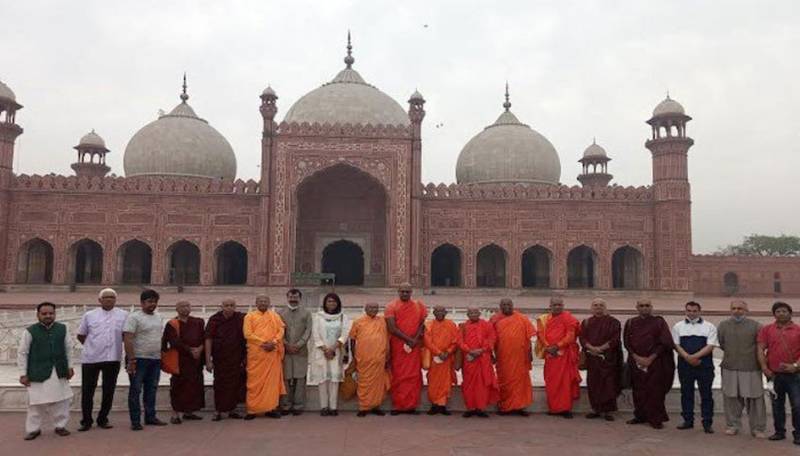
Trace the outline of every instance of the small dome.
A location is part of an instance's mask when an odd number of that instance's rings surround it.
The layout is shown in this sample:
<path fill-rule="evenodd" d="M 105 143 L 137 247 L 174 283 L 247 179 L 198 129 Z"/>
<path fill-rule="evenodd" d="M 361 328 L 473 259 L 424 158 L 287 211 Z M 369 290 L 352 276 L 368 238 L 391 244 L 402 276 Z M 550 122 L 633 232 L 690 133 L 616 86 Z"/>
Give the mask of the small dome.
<path fill-rule="evenodd" d="M 270 87 L 272 86 L 267 86 L 262 93 L 262 95 L 267 96 L 276 96 L 276 92 Z"/>
<path fill-rule="evenodd" d="M 11 88 L 1 81 L 0 82 L 0 99 L 7 99 L 12 101 L 16 101 L 16 97 L 14 93 L 11 89 Z"/>
<path fill-rule="evenodd" d="M 93 148 L 106 149 L 105 140 L 96 133 L 94 129 L 93 129 L 81 138 L 77 147 L 75 148 L 79 148 L 86 147 Z"/>
<path fill-rule="evenodd" d="M 420 94 L 418 90 L 415 90 L 410 97 L 409 101 L 424 101 L 424 97 Z"/>
<path fill-rule="evenodd" d="M 410 122 L 408 115 L 401 105 L 388 95 L 366 82 L 352 67 L 354 60 L 351 54 L 352 47 L 348 33 L 347 55 L 344 61 L 347 67 L 339 72 L 333 80 L 301 97 L 287 112 L 283 122 L 328 124 L 377 125 L 399 125 L 408 126 Z"/>
<path fill-rule="evenodd" d="M 583 158 L 600 157 L 608 157 L 605 149 L 597 144 L 594 140 L 590 146 L 586 148 L 583 154 Z"/>
<path fill-rule="evenodd" d="M 182 102 L 169 113 L 162 115 L 156 120 L 144 126 L 130 139 L 124 154 L 124 168 L 126 176 L 151 175 L 175 175 L 200 177 L 234 179 L 236 175 L 236 158 L 231 146 L 225 138 L 204 119 L 199 118 L 187 102 L 188 96 L 185 92 L 181 95 Z"/>
<path fill-rule="evenodd" d="M 671 99 L 668 94 L 665 99 L 656 106 L 653 112 L 653 117 L 674 114 L 685 115 L 685 111 L 682 105 L 676 101 Z"/>
<path fill-rule="evenodd" d="M 489 183 L 494 182 L 559 184 L 561 168 L 559 157 L 553 145 L 542 135 L 528 126 L 521 123 L 509 109 L 511 105 L 506 98 L 506 111 L 499 116 L 495 123 L 487 127 L 471 139 L 463 148 L 457 161 L 456 176 L 458 183 Z"/>

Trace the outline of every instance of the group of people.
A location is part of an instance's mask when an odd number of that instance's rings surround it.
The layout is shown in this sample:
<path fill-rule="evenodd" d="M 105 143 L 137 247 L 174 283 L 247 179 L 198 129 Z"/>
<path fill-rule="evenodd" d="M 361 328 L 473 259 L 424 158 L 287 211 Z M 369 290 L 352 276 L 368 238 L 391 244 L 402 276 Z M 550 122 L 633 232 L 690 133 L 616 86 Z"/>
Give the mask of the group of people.
<path fill-rule="evenodd" d="M 766 414 L 762 373 L 774 387 L 772 401 L 774 428 L 770 440 L 785 439 L 785 399 L 790 398 L 795 445 L 800 443 L 800 327 L 792 323 L 792 308 L 781 301 L 771 307 L 776 321 L 765 326 L 747 317 L 747 303 L 739 300 L 731 302 L 731 317 L 716 327 L 701 317 L 701 305 L 693 300 L 685 305 L 686 317 L 671 328 L 661 316 L 654 316 L 652 302 L 643 298 L 636 303 L 637 315 L 624 323 L 609 315 L 605 301 L 597 297 L 591 304 L 591 316 L 580 322 L 564 308 L 564 298 L 552 296 L 548 312 L 532 320 L 514 309 L 512 299 L 501 299 L 496 313 L 486 321 L 478 307 L 468 307 L 466 322 L 456 325 L 443 306 L 434 306 L 432 320 L 423 302 L 412 299 L 412 287 L 405 283 L 380 316 L 378 303 L 366 303 L 363 315 L 351 322 L 335 292 L 324 296 L 320 310 L 313 312 L 301 305 L 302 291 L 290 288 L 285 306 L 275 311 L 268 296 L 256 296 L 255 309 L 245 314 L 236 310 L 236 301 L 227 298 L 207 323 L 192 316 L 190 302 L 176 302 L 176 317 L 164 323 L 156 310 L 160 296 L 152 289 L 140 293 L 140 309 L 130 314 L 115 307 L 116 293 L 108 288 L 99 292 L 100 307 L 84 314 L 76 338 L 83 344 L 80 431 L 112 427 L 108 418 L 122 360 L 130 379 L 128 405 L 132 430 L 168 424 L 156 416 L 156 393 L 161 371 L 170 373 L 171 424 L 203 419 L 196 413 L 205 407 L 204 369 L 213 373 L 214 422 L 227 417 L 251 420 L 261 415 L 272 418 L 304 413 L 307 383 L 318 387 L 321 416 L 338 416 L 339 393 L 358 396 L 358 416 L 386 414 L 381 407 L 388 392 L 391 397 L 391 415 L 418 414 L 425 370 L 430 415 L 450 415 L 448 403 L 460 369 L 464 417 L 488 418 L 487 409 L 495 404 L 499 415 L 528 416 L 533 399 L 531 372 L 534 355 L 544 360 L 544 377 L 548 414 L 569 419 L 580 392 L 581 370 L 585 370 L 590 411 L 585 418 L 613 420 L 622 387 L 632 387 L 634 413 L 628 424 L 647 424 L 659 430 L 668 419 L 664 401 L 673 384 L 676 352 L 683 421 L 677 429 L 693 429 L 695 383 L 700 391 L 702 424 L 705 433 L 713 433 L 713 351 L 716 346 L 724 351 L 721 368 L 727 435 L 736 435 L 741 429 L 741 415 L 746 408 L 752 436 L 766 438 Z M 19 351 L 20 382 L 29 389 L 25 440 L 39 437 L 43 418 L 51 418 L 57 435 L 70 435 L 66 427 L 72 395 L 69 380 L 74 374 L 70 357 L 70 339 L 66 326 L 55 321 L 55 304 L 44 302 L 37 307 L 38 322 L 24 331 Z M 101 373 L 103 380 L 101 408 L 93 420 L 93 398 Z M 245 403 L 245 415 L 236 412 L 240 403 Z"/>

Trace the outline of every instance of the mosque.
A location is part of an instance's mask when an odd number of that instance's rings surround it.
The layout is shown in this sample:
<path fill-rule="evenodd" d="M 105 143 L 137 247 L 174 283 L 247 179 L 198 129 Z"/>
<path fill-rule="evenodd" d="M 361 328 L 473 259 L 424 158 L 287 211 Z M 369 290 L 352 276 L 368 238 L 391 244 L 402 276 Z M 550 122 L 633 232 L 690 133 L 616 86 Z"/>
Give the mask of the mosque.
<path fill-rule="evenodd" d="M 421 182 L 421 125 L 425 117 L 425 98 L 413 91 L 404 106 L 367 81 L 356 71 L 349 41 L 343 69 L 329 81 L 305 94 L 278 119 L 279 96 L 270 86 L 260 94 L 263 124 L 260 180 L 237 180 L 237 158 L 226 138 L 190 106 L 185 83 L 177 107 L 135 132 L 124 152 L 124 177 L 109 176 L 108 147 L 94 130 L 78 140 L 74 175 L 23 175 L 12 170 L 15 140 L 23 131 L 16 118 L 21 106 L 13 91 L 0 81 L 0 282 L 6 286 L 26 284 L 83 285 L 284 286 L 334 277 L 337 286 L 390 287 L 406 282 L 425 288 L 585 289 L 756 295 L 800 294 L 800 261 L 796 258 L 700 256 L 692 255 L 688 154 L 693 142 L 686 128 L 691 118 L 680 103 L 668 97 L 653 109 L 644 145 L 652 154 L 652 183 L 637 188 L 613 185 L 607 150 L 593 142 L 577 160 L 579 186 L 563 186 L 561 157 L 549 140 L 514 114 L 508 93 L 496 119 L 465 143 L 456 164 L 457 183 L 434 185 Z"/>

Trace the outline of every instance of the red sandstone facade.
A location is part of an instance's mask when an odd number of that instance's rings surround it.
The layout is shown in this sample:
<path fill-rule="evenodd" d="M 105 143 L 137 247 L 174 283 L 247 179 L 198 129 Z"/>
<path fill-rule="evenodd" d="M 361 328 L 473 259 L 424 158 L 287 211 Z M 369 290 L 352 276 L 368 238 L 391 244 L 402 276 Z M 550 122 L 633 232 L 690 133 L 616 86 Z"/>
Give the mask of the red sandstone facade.
<path fill-rule="evenodd" d="M 342 284 L 383 287 L 408 281 L 419 287 L 446 286 L 464 287 L 641 289 L 726 294 L 800 294 L 800 261 L 796 258 L 748 258 L 691 256 L 691 220 L 687 157 L 693 142 L 686 134 L 687 115 L 672 112 L 649 119 L 652 132 L 645 144 L 653 156 L 653 185 L 639 188 L 610 186 L 604 160 L 597 178 L 583 174 L 583 186 L 507 183 L 434 185 L 421 183 L 421 126 L 425 113 L 422 97 L 409 99 L 409 126 L 276 123 L 277 95 L 264 91 L 260 112 L 263 119 L 261 181 L 221 180 L 174 176 L 106 177 L 105 148 L 79 148 L 78 176 L 16 176 L 12 169 L 15 138 L 22 133 L 15 116 L 21 106 L 12 100 L 0 100 L 0 281 L 5 284 L 38 283 L 154 284 L 284 286 L 299 282 L 310 273 L 334 272 Z"/>

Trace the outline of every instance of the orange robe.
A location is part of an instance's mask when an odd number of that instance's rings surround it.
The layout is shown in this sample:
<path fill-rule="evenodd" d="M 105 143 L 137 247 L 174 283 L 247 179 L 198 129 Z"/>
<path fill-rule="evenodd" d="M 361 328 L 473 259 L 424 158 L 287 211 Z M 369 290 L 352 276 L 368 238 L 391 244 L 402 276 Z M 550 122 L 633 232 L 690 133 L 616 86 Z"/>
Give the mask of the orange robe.
<path fill-rule="evenodd" d="M 578 370 L 579 356 L 579 349 L 576 341 L 579 331 L 580 323 L 568 311 L 564 311 L 557 316 L 550 314 L 541 315 L 537 320 L 538 334 L 536 345 L 536 355 L 545 360 L 544 373 L 545 387 L 549 411 L 553 413 L 559 413 L 571 411 L 573 402 L 579 398 L 581 377 Z M 559 350 L 555 356 L 545 352 L 545 348 L 556 344 Z"/>
<path fill-rule="evenodd" d="M 258 310 L 253 310 L 244 317 L 243 332 L 247 346 L 247 385 L 246 406 L 248 414 L 257 414 L 275 410 L 278 406 L 280 395 L 286 394 L 283 378 L 283 372 L 282 361 L 284 353 L 283 339 L 285 326 L 279 315 L 273 310 L 262 312 Z M 268 352 L 262 349 L 260 345 L 266 342 L 275 342 L 276 346 L 275 350 Z"/>
<path fill-rule="evenodd" d="M 434 320 L 426 322 L 426 327 L 424 335 L 424 344 L 431 356 L 430 367 L 427 374 L 428 390 L 428 397 L 431 404 L 441 406 L 446 406 L 451 393 L 452 386 L 458 383 L 455 371 L 455 354 L 458 344 L 458 328 L 453 321 L 445 319 L 441 321 Z M 444 362 L 437 362 L 434 358 L 443 353 L 448 355 Z"/>
<path fill-rule="evenodd" d="M 390 335 L 391 365 L 391 375 L 392 379 L 391 390 L 393 409 L 398 410 L 411 410 L 416 408 L 419 404 L 422 386 L 421 359 L 421 349 L 422 343 L 417 344 L 410 352 L 406 352 L 403 347 L 405 343 L 402 339 Z M 421 301 L 410 300 L 406 302 L 397 299 L 386 305 L 385 318 L 393 317 L 397 328 L 406 335 L 412 337 L 417 333 L 420 325 L 424 323 L 427 316 L 427 310 Z"/>
<path fill-rule="evenodd" d="M 359 410 L 364 411 L 370 410 L 381 405 L 390 386 L 389 374 L 386 369 L 386 360 L 389 348 L 389 337 L 385 320 L 382 316 L 371 317 L 364 315 L 353 322 L 349 336 L 355 343 L 355 349 L 354 358 L 356 363 L 357 381 L 357 392 L 359 404 Z"/>
<path fill-rule="evenodd" d="M 499 390 L 495 370 L 491 359 L 496 337 L 492 324 L 484 320 L 473 322 L 468 320 L 461 324 L 459 334 L 459 346 L 463 353 L 462 380 L 462 393 L 465 405 L 468 410 L 483 410 L 489 405 L 496 403 L 499 397 Z M 472 349 L 483 348 L 484 352 L 472 361 L 468 361 L 467 353 Z"/>
<path fill-rule="evenodd" d="M 513 315 L 507 316 L 498 311 L 490 320 L 494 327 L 497 335 L 496 352 L 496 366 L 500 395 L 498 406 L 499 410 L 504 412 L 523 409 L 531 405 L 533 399 L 532 386 L 530 374 L 532 367 L 532 352 L 531 339 L 536 333 L 536 329 L 527 317 L 514 310 Z"/>

